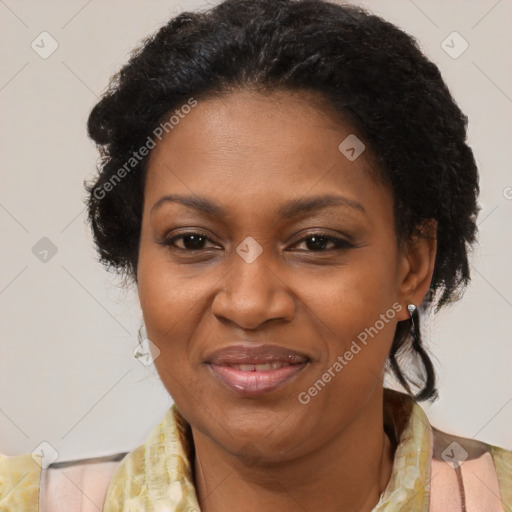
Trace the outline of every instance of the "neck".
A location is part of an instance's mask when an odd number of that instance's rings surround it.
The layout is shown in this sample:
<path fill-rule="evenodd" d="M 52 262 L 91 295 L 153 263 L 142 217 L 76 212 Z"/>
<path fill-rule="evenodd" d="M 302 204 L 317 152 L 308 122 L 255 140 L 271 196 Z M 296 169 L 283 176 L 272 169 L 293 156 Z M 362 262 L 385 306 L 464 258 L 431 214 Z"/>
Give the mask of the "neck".
<path fill-rule="evenodd" d="M 194 468 L 197 493 L 201 510 L 205 512 L 216 512 L 228 510 L 243 510 L 247 512 L 260 512 L 264 510 L 287 510 L 291 512 L 309 510 L 326 510 L 370 512 L 376 505 L 391 476 L 393 457 L 393 448 L 383 428 L 382 391 L 376 393 L 354 421 L 335 436 L 312 452 L 295 459 L 271 464 L 259 460 L 252 464 L 244 463 L 229 454 L 210 439 L 199 432 L 193 431 L 195 450 Z"/>

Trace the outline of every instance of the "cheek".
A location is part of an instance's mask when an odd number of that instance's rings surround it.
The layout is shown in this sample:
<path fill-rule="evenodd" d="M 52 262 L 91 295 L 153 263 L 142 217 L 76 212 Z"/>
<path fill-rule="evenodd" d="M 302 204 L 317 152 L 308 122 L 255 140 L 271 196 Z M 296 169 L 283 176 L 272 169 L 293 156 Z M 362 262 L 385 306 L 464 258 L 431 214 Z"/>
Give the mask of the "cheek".
<path fill-rule="evenodd" d="M 158 369 L 165 365 L 171 369 L 176 358 L 182 351 L 187 337 L 186 326 L 197 302 L 192 283 L 184 283 L 176 268 L 170 265 L 165 256 L 165 250 L 159 247 L 154 247 L 141 241 L 138 266 L 138 293 L 148 338 L 157 345 L 160 351 L 160 355 L 155 361 L 155 365 Z"/>
<path fill-rule="evenodd" d="M 343 379 L 337 379 L 334 386 L 357 382 L 369 384 L 380 374 L 391 347 L 401 305 L 397 301 L 398 289 L 396 259 L 397 255 L 396 249 L 391 244 L 385 249 L 365 248 L 355 252 L 349 264 L 332 273 L 331 278 L 317 280 L 314 290 L 307 293 L 307 281 L 302 282 L 302 292 L 298 292 L 310 310 L 308 317 L 317 324 L 317 331 L 322 344 L 324 357 L 317 371 L 317 377 L 330 368 L 339 357 L 343 357 Z"/>
<path fill-rule="evenodd" d="M 209 284 L 208 273 L 198 269 L 195 274 L 191 274 L 189 267 L 186 269 L 172 262 L 166 248 L 155 243 L 146 236 L 142 236 L 141 240 L 138 265 L 138 293 L 148 333 L 153 335 L 156 340 L 165 338 L 172 339 L 181 339 L 175 336 L 175 331 L 181 329 L 193 316 L 197 315 L 197 306 L 207 292 Z"/>
<path fill-rule="evenodd" d="M 138 293 L 148 337 L 160 350 L 160 354 L 155 360 L 155 366 L 165 387 L 178 403 L 182 395 L 186 399 L 199 384 L 197 370 L 199 347 L 190 342 L 195 333 L 209 333 L 208 329 L 202 326 L 208 320 L 209 304 L 212 300 L 209 296 L 222 275 L 202 268 L 191 274 L 190 266 L 185 269 L 171 262 L 164 248 L 141 239 L 138 268 Z"/>
<path fill-rule="evenodd" d="M 309 294 L 310 301 L 318 306 L 319 310 L 330 316 L 335 323 L 342 323 L 358 327 L 371 325 L 394 304 L 397 298 L 399 289 L 397 276 L 396 253 L 391 246 L 387 251 L 370 248 L 360 249 L 353 253 L 348 264 L 335 270 L 315 283 L 314 291 Z M 306 281 L 300 296 L 307 297 Z"/>
<path fill-rule="evenodd" d="M 299 411 L 303 408 L 315 417 L 330 417 L 327 425 L 318 428 L 327 428 L 345 423 L 368 399 L 376 385 L 380 385 L 383 377 L 383 369 L 391 347 L 396 326 L 398 312 L 402 306 L 396 302 L 395 284 L 390 277 L 390 263 L 361 257 L 358 262 L 341 270 L 331 279 L 324 279 L 309 296 L 307 304 L 311 310 L 308 314 L 309 321 L 317 324 L 318 341 L 322 344 L 322 358 L 313 370 L 298 395 Z"/>

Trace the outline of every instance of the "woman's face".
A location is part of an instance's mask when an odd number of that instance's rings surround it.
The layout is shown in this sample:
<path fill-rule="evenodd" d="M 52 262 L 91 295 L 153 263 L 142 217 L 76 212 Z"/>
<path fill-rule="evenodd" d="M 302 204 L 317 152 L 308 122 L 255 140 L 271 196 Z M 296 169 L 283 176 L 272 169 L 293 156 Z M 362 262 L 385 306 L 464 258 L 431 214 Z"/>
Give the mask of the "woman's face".
<path fill-rule="evenodd" d="M 406 255 L 399 251 L 395 232 L 391 192 L 372 175 L 367 150 L 354 159 L 363 147 L 352 137 L 339 147 L 351 133 L 350 127 L 340 124 L 296 94 L 281 92 L 268 96 L 247 92 L 238 93 L 197 103 L 153 149 L 148 165 L 138 268 L 138 290 L 148 337 L 161 351 L 154 362 L 163 383 L 192 428 L 232 454 L 251 454 L 269 460 L 284 460 L 309 452 L 350 425 L 382 386 L 382 375 L 397 321 L 407 319 L 406 300 L 409 266 Z"/>

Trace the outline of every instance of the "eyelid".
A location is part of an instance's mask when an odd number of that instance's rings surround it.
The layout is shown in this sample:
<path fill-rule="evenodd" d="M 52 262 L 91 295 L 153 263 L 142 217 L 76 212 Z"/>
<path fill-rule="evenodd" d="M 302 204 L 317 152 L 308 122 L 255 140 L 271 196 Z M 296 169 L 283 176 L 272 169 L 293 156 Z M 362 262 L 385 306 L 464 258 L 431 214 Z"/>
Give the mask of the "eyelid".
<path fill-rule="evenodd" d="M 180 233 L 176 234 L 172 236 L 165 235 L 159 243 L 161 245 L 168 246 L 183 251 L 193 253 L 193 252 L 197 253 L 206 249 L 190 250 L 175 246 L 173 242 L 178 239 L 182 239 L 184 237 L 192 235 L 198 235 L 206 239 L 209 242 L 216 244 L 207 234 L 198 230 L 193 230 L 195 231 L 189 230 L 191 231 L 187 231 Z"/>
<path fill-rule="evenodd" d="M 324 231 L 310 231 L 301 235 L 297 241 L 293 243 L 292 247 L 304 243 L 309 239 L 315 236 L 326 240 L 332 244 L 334 244 L 334 247 L 327 249 L 315 251 L 316 250 L 303 250 L 299 252 L 318 254 L 323 254 L 355 248 L 356 244 L 348 236 L 344 236 L 340 234 L 336 235 L 331 234 Z"/>

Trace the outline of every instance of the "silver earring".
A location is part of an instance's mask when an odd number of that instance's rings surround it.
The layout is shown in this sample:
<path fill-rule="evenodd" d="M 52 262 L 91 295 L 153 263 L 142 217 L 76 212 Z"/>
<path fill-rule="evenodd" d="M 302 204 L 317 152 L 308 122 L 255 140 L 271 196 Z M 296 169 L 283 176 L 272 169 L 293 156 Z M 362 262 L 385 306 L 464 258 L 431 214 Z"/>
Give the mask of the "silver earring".
<path fill-rule="evenodd" d="M 417 306 L 411 303 L 407 305 L 407 309 L 409 313 L 411 320 L 412 327 L 411 332 L 413 339 L 412 345 L 415 350 L 419 350 L 420 348 L 419 331 L 418 333 L 419 322 L 419 318 L 418 313 Z"/>

